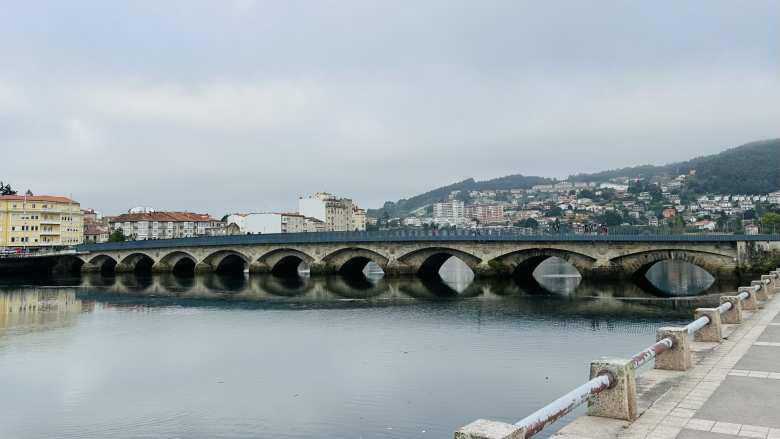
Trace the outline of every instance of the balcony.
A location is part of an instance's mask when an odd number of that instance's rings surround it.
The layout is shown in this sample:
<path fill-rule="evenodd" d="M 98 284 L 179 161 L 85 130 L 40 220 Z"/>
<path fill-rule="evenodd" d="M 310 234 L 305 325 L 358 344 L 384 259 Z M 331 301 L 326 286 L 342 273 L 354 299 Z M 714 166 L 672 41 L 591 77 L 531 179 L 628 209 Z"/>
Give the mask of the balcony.
<path fill-rule="evenodd" d="M 43 225 L 61 225 L 61 220 L 57 219 L 42 219 L 38 222 Z"/>

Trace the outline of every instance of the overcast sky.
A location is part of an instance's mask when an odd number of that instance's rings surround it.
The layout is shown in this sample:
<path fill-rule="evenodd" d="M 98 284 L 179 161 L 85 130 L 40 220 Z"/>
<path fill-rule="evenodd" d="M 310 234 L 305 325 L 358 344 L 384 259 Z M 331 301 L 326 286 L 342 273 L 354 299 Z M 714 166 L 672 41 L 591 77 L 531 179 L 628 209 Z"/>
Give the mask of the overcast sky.
<path fill-rule="evenodd" d="M 191 210 L 219 215 L 228 212 L 295 209 L 298 195 L 323 190 L 354 198 L 361 206 L 372 207 L 469 177 L 483 179 L 516 173 L 557 177 L 636 164 L 671 162 L 718 151 L 750 141 L 780 136 L 780 1 L 453 1 L 305 1 L 197 0 L 123 2 L 60 0 L 6 2 L 0 9 L 0 179 L 36 193 L 71 195 L 85 206 L 114 214 L 140 204 L 163 210 Z"/>

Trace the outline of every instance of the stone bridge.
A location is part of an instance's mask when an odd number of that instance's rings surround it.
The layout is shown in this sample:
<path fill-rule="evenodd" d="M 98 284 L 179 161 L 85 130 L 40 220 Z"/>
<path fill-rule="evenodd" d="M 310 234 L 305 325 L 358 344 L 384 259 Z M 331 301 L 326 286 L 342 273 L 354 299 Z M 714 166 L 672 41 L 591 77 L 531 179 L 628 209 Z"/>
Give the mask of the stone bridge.
<path fill-rule="evenodd" d="M 366 232 L 344 233 L 317 233 L 234 236 L 79 245 L 75 263 L 84 271 L 114 271 L 119 272 L 142 271 L 184 273 L 229 272 L 272 273 L 283 276 L 296 274 L 300 263 L 308 264 L 312 274 L 338 273 L 349 276 L 360 275 L 367 263 L 374 262 L 388 275 L 416 274 L 422 277 L 434 277 L 447 259 L 454 256 L 470 267 L 477 276 L 509 276 L 528 277 L 541 262 L 550 257 L 561 258 L 576 267 L 584 278 L 628 278 L 644 274 L 653 264 L 663 260 L 682 260 L 698 266 L 719 278 L 737 276 L 741 267 L 756 253 L 780 249 L 780 240 L 777 236 L 697 235 L 662 235 L 560 235 L 538 236 L 507 234 L 475 235 L 466 231 L 451 234 Z"/>

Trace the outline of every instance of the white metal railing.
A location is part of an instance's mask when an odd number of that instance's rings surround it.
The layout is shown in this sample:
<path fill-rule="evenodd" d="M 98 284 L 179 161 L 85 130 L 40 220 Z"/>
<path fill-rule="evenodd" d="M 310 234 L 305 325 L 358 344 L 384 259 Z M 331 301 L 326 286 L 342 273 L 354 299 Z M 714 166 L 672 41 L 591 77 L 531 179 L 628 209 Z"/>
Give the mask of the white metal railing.
<path fill-rule="evenodd" d="M 514 425 L 523 429 L 526 439 L 541 431 L 547 426 L 555 422 L 568 414 L 594 396 L 615 385 L 616 378 L 606 371 L 517 422 Z M 631 357 L 631 365 L 635 370 L 646 364 L 657 356 L 674 347 L 674 339 L 666 337 Z M 711 323 L 711 318 L 705 315 L 695 320 L 684 327 L 689 335 L 693 335 Z M 763 280 L 762 285 L 755 285 L 736 295 L 737 301 L 745 301 L 769 284 L 769 280 Z M 715 308 L 720 315 L 732 309 L 734 305 L 728 301 Z M 777 272 L 773 272 L 772 276 L 776 281 L 780 276 Z"/>

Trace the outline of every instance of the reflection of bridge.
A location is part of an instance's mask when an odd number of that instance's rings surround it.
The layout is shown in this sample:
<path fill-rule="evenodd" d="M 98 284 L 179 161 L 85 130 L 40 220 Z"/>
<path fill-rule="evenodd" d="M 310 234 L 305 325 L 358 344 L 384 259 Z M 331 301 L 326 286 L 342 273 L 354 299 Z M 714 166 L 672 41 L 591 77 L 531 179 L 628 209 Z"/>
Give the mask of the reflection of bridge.
<path fill-rule="evenodd" d="M 598 282 L 598 286 L 588 285 L 576 292 L 560 294 L 526 290 L 510 279 L 498 278 L 478 279 L 458 291 L 440 281 L 408 276 L 376 279 L 372 282 L 341 276 L 330 276 L 283 278 L 271 275 L 243 276 L 224 276 L 213 274 L 183 277 L 166 273 L 150 276 L 141 276 L 130 273 L 105 276 L 91 272 L 80 277 L 74 287 L 78 289 L 80 299 L 88 301 L 106 301 L 119 304 L 161 306 L 219 306 L 248 308 L 282 306 L 289 304 L 318 307 L 342 307 L 390 305 L 457 300 L 467 298 L 490 302 L 522 301 L 522 308 L 510 306 L 506 309 L 521 309 L 525 312 L 594 316 L 599 315 L 619 315 L 624 312 L 630 312 L 632 316 L 653 315 L 661 309 L 680 312 L 700 306 L 717 304 L 718 296 L 702 296 L 694 298 L 660 299 L 629 282 Z M 538 300 L 540 292 L 547 300 Z"/>
<path fill-rule="evenodd" d="M 493 234 L 475 236 L 467 231 L 455 233 L 434 234 L 420 232 L 378 233 L 313 233 L 235 236 L 128 242 L 83 245 L 78 247 L 79 255 L 70 258 L 71 262 L 81 265 L 82 271 L 226 272 L 230 271 L 271 272 L 283 275 L 296 273 L 301 262 L 308 264 L 312 273 L 341 273 L 347 275 L 359 275 L 367 263 L 374 262 L 388 274 L 418 274 L 424 277 L 436 276 L 442 264 L 450 257 L 458 257 L 479 276 L 496 275 L 529 276 L 540 263 L 550 257 L 558 257 L 574 265 L 584 277 L 624 278 L 643 273 L 658 261 L 672 259 L 690 262 L 720 277 L 730 277 L 757 252 L 780 248 L 780 237 L 763 235 L 746 236 L 726 235 L 669 235 L 665 236 L 631 235 L 562 235 L 540 236 Z"/>

